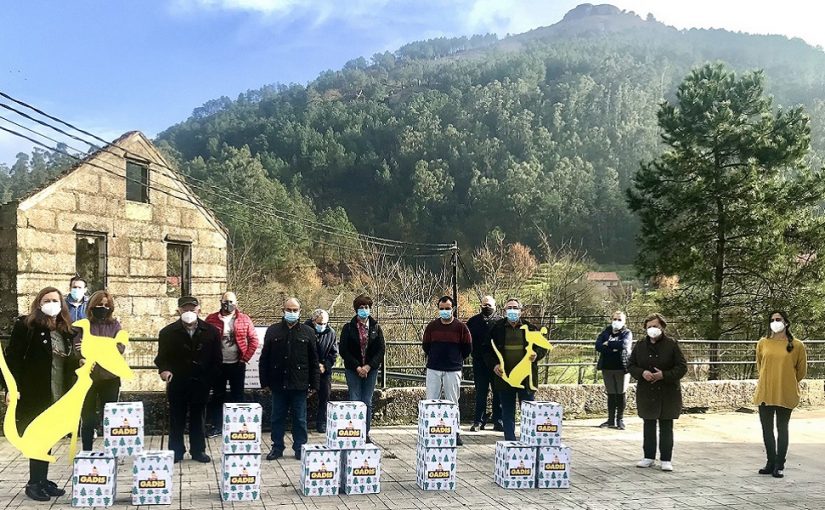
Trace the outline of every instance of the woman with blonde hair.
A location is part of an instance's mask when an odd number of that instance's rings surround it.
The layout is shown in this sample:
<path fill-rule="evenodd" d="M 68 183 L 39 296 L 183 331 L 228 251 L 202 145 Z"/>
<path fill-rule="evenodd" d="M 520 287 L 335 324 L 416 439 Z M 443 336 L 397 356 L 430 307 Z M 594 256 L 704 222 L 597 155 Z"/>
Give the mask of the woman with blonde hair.
<path fill-rule="evenodd" d="M 600 353 L 596 368 L 601 370 L 607 396 L 608 412 L 608 420 L 600 425 L 601 428 L 617 428 L 621 430 L 625 429 L 623 418 L 626 402 L 626 394 L 630 377 L 627 370 L 628 361 L 633 340 L 632 332 L 626 327 L 626 316 L 624 312 L 616 311 L 612 316 L 610 325 L 601 332 L 596 341 L 595 350 Z"/>
<path fill-rule="evenodd" d="M 99 366 L 95 366 L 91 373 L 92 384 L 84 402 L 81 413 L 81 435 L 83 450 L 92 450 L 95 431 L 103 415 L 103 411 L 106 403 L 119 401 L 120 378 Z M 87 317 L 90 322 L 90 335 L 114 338 L 121 329 L 121 324 L 113 316 L 115 308 L 115 303 L 110 293 L 105 290 L 95 292 L 89 299 L 86 307 Z M 75 336 L 74 342 L 82 365 L 85 361 L 83 357 L 83 331 Z M 122 354 L 125 350 L 125 345 L 118 344 L 118 349 Z"/>

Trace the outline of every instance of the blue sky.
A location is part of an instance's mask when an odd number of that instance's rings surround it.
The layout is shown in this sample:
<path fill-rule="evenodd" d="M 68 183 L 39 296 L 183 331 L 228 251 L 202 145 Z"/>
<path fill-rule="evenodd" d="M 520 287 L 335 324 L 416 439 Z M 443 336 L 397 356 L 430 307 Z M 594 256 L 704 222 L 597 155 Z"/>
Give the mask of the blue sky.
<path fill-rule="evenodd" d="M 193 108 L 222 95 L 234 98 L 241 92 L 272 83 L 306 83 L 325 69 L 338 69 L 348 60 L 386 50 L 395 50 L 404 43 L 433 37 L 495 32 L 502 36 L 552 24 L 582 1 L 574 0 L 197 0 L 78 0 L 64 1 L 4 0 L 0 41 L 0 89 L 109 139 L 136 128 L 151 136 L 188 116 Z M 825 44 L 825 36 L 816 25 L 821 18 L 821 8 L 800 0 L 783 2 L 618 0 L 611 3 L 642 14 L 653 12 L 658 19 L 681 28 L 694 26 L 715 27 L 763 33 L 768 32 L 802 37 L 812 44 Z M 0 133 L 0 162 L 12 163 L 17 152 L 31 150 L 30 144 Z"/>

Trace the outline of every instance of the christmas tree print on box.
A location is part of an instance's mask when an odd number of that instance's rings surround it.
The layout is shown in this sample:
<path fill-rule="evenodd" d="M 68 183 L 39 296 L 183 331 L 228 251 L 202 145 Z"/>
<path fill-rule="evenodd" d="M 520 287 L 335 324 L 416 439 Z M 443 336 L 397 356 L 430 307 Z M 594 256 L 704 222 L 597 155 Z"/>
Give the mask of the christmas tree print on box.
<path fill-rule="evenodd" d="M 556 446 L 561 444 L 563 410 L 561 404 L 553 402 L 523 401 L 521 405 L 521 429 L 520 442 L 534 446 Z"/>
<path fill-rule="evenodd" d="M 132 505 L 167 505 L 172 503 L 174 472 L 174 453 L 170 450 L 145 450 L 135 457 L 133 469 Z"/>
<path fill-rule="evenodd" d="M 260 404 L 254 403 L 225 403 L 223 410 L 223 453 L 261 453 L 261 434 L 262 408 Z"/>
<path fill-rule="evenodd" d="M 428 448 L 419 443 L 417 448 L 416 481 L 419 488 L 429 491 L 451 491 L 456 489 L 457 453 L 457 448 Z"/>
<path fill-rule="evenodd" d="M 222 501 L 257 501 L 260 496 L 260 470 L 261 454 L 224 454 L 222 457 L 220 487 Z"/>
<path fill-rule="evenodd" d="M 381 449 L 372 445 L 368 445 L 363 448 L 351 450 L 345 450 L 341 452 L 342 474 L 342 491 L 346 494 L 373 494 L 380 493 L 381 455 Z"/>
<path fill-rule="evenodd" d="M 72 507 L 107 507 L 113 505 L 117 489 L 117 462 L 115 458 L 104 452 L 96 451 L 82 451 L 75 456 L 73 463 L 72 488 Z"/>
<path fill-rule="evenodd" d="M 570 488 L 570 463 L 571 451 L 569 447 L 562 445 L 561 446 L 543 447 L 538 447 L 538 461 L 537 465 L 538 479 L 537 486 L 540 488 Z"/>
<path fill-rule="evenodd" d="M 536 448 L 519 442 L 511 441 L 498 441 L 496 444 L 494 482 L 505 489 L 535 489 L 536 481 Z"/>
<path fill-rule="evenodd" d="M 458 419 L 458 407 L 454 402 L 443 400 L 420 400 L 418 407 L 418 443 L 426 447 L 452 448 L 456 447 Z"/>
<path fill-rule="evenodd" d="M 351 401 L 327 402 L 326 444 L 329 448 L 338 449 L 348 449 L 361 448 L 366 445 L 366 419 L 367 407 L 363 402 Z"/>
<path fill-rule="evenodd" d="M 104 449 L 108 454 L 117 457 L 135 456 L 143 450 L 144 442 L 144 411 L 142 402 L 115 402 L 105 404 L 103 421 L 104 435 Z"/>
<path fill-rule="evenodd" d="M 300 485 L 299 492 L 305 496 L 329 496 L 339 494 L 341 482 L 341 450 L 333 449 L 323 445 L 310 445 L 304 444 L 302 450 Z"/>

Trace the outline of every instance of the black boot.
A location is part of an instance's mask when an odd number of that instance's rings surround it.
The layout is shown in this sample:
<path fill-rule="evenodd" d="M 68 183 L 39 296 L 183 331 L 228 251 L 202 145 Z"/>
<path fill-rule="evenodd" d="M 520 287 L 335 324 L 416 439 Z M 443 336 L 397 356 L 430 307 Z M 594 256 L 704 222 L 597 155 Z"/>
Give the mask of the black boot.
<path fill-rule="evenodd" d="M 616 404 L 615 395 L 611 394 L 607 394 L 608 420 L 600 425 L 598 426 L 601 428 L 615 428 L 615 420 Z"/>
<path fill-rule="evenodd" d="M 758 473 L 761 475 L 769 475 L 773 474 L 774 468 L 774 464 L 771 462 L 767 462 L 764 468 L 759 469 Z"/>
<path fill-rule="evenodd" d="M 620 394 L 616 396 L 616 428 L 621 430 L 625 430 L 625 425 L 623 419 L 623 417 L 626 405 L 626 394 Z"/>
<path fill-rule="evenodd" d="M 778 465 L 775 465 L 773 470 L 772 475 L 775 478 L 783 478 L 784 476 L 784 465 L 776 464 Z"/>
<path fill-rule="evenodd" d="M 45 489 L 45 483 L 41 482 L 31 482 L 26 485 L 25 490 L 25 494 L 31 499 L 37 501 L 49 501 L 50 497 Z"/>

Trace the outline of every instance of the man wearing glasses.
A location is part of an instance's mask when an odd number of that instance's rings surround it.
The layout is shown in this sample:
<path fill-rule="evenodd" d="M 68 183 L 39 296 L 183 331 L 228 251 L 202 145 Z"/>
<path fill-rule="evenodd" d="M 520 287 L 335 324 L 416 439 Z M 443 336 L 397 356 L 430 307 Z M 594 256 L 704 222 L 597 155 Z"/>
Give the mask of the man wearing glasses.
<path fill-rule="evenodd" d="M 426 387 L 427 399 L 441 399 L 443 393 L 443 398 L 458 404 L 461 378 L 464 361 L 470 354 L 472 349 L 472 341 L 470 333 L 466 325 L 455 317 L 454 310 L 454 300 L 449 296 L 444 296 L 438 300 L 438 311 L 439 317 L 428 324 L 424 331 L 422 346 L 427 359 L 426 370 Z M 457 440 L 457 445 L 462 446 L 462 441 L 459 434 Z"/>
<path fill-rule="evenodd" d="M 331 393 L 332 369 L 336 362 L 338 355 L 336 332 L 329 324 L 329 313 L 321 308 L 315 310 L 305 324 L 314 329 L 316 336 L 316 345 L 318 356 L 318 364 L 320 372 L 320 383 L 318 393 L 318 407 L 316 417 L 316 431 L 320 433 L 326 433 L 326 409 Z"/>

